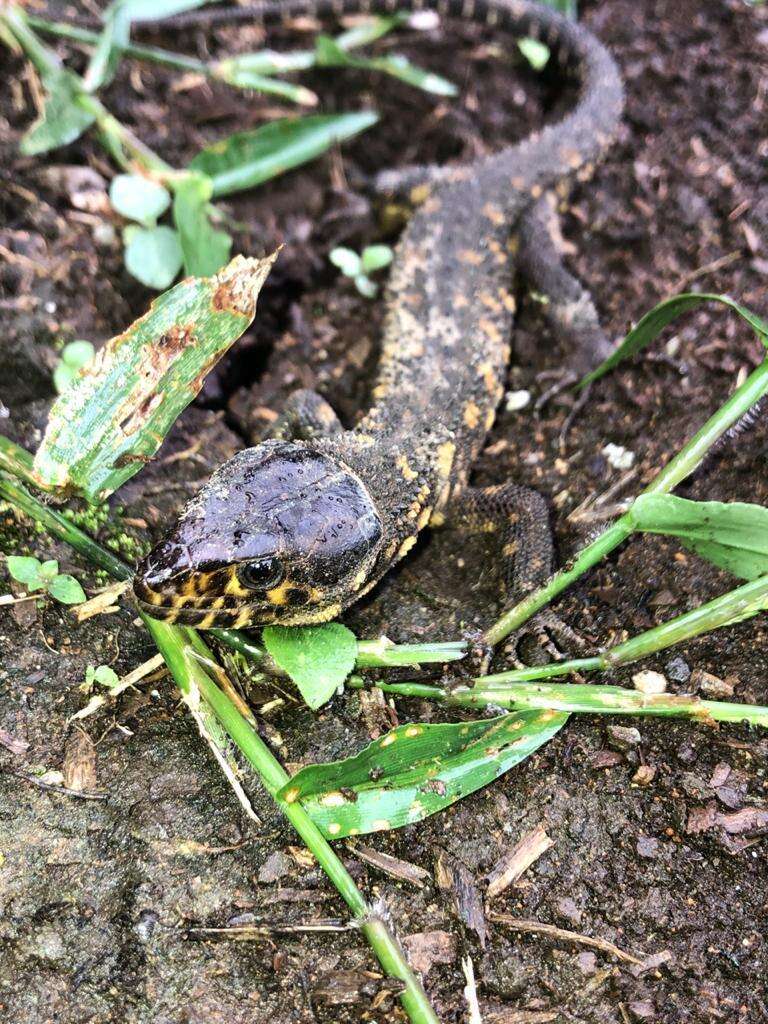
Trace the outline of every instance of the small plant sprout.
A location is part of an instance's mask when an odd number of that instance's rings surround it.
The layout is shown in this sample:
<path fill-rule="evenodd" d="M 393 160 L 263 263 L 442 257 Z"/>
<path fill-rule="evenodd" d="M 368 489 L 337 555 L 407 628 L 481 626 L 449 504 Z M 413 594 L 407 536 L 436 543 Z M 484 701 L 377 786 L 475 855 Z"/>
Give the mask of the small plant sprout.
<path fill-rule="evenodd" d="M 61 394 L 69 388 L 81 369 L 91 362 L 95 354 L 95 349 L 91 342 L 84 340 L 76 340 L 66 344 L 61 351 L 60 360 L 53 373 L 53 382 L 57 393 Z"/>
<path fill-rule="evenodd" d="M 99 684 L 109 690 L 112 690 L 119 685 L 119 678 L 116 672 L 112 668 L 107 665 L 102 664 L 97 666 L 87 665 L 85 676 L 85 681 L 80 688 L 82 692 L 89 694 L 93 689 L 95 684 Z"/>
<path fill-rule="evenodd" d="M 368 298 L 374 298 L 378 292 L 378 285 L 370 279 L 370 274 L 389 265 L 393 258 L 393 250 L 388 245 L 378 244 L 368 246 L 359 254 L 353 250 L 345 247 L 337 247 L 332 250 L 329 256 L 330 262 L 340 269 L 343 275 L 354 281 L 355 286 L 360 294 Z"/>
<path fill-rule="evenodd" d="M 61 604 L 79 604 L 86 600 L 86 596 L 80 583 L 71 575 L 59 573 L 59 565 L 57 560 L 47 560 L 43 562 L 32 556 L 7 556 L 7 566 L 10 576 L 25 587 L 30 594 L 42 590 Z"/>

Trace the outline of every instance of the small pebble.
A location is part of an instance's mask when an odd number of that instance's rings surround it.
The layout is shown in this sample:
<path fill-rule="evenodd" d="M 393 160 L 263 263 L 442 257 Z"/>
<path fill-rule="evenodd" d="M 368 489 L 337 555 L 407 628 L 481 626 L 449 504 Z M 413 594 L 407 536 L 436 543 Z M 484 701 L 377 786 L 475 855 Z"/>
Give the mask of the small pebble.
<path fill-rule="evenodd" d="M 724 680 L 704 670 L 696 669 L 691 674 L 691 683 L 693 688 L 709 698 L 718 700 L 722 699 L 726 700 L 733 696 L 734 690 L 733 684 L 728 679 Z"/>
<path fill-rule="evenodd" d="M 656 774 L 656 769 L 653 765 L 640 765 L 633 776 L 631 781 L 639 786 L 647 786 L 652 782 Z"/>
<path fill-rule="evenodd" d="M 687 663 L 682 657 L 678 656 L 668 662 L 665 666 L 665 670 L 668 678 L 675 682 L 681 683 L 685 683 L 691 678 L 691 670 Z"/>
<path fill-rule="evenodd" d="M 652 837 L 644 836 L 639 836 L 637 842 L 636 847 L 638 855 L 646 859 L 653 859 L 658 855 L 659 844 L 658 840 Z"/>
<path fill-rule="evenodd" d="M 636 690 L 645 694 L 660 694 L 666 692 L 667 686 L 667 680 L 665 676 L 658 672 L 650 670 L 647 670 L 636 673 L 632 678 L 633 686 Z"/>
<path fill-rule="evenodd" d="M 597 967 L 597 960 L 596 956 L 593 952 L 583 951 L 577 957 L 577 964 L 582 973 L 588 976 L 594 975 Z"/>
<path fill-rule="evenodd" d="M 637 728 L 614 725 L 608 725 L 607 730 L 610 745 L 615 749 L 622 751 L 628 751 L 633 749 L 641 743 L 642 739 L 640 732 Z"/>
<path fill-rule="evenodd" d="M 633 466 L 635 461 L 635 454 L 631 451 L 620 445 L 609 443 L 602 448 L 602 453 L 606 458 L 609 464 L 616 469 L 627 470 Z"/>
<path fill-rule="evenodd" d="M 508 392 L 506 399 L 506 410 L 510 412 L 520 411 L 528 406 L 531 400 L 531 392 L 525 389 Z"/>
<path fill-rule="evenodd" d="M 556 904 L 557 913 L 559 917 L 565 920 L 574 926 L 580 926 L 582 918 L 582 912 L 573 899 L 569 897 L 562 897 Z"/>
<path fill-rule="evenodd" d="M 117 242 L 117 234 L 114 227 L 111 223 L 105 221 L 101 221 L 94 225 L 92 229 L 93 238 L 96 245 L 105 248 L 110 248 Z"/>
<path fill-rule="evenodd" d="M 689 765 L 694 763 L 698 757 L 695 749 L 691 744 L 684 743 L 677 749 L 677 759 L 683 764 Z"/>
<path fill-rule="evenodd" d="M 636 1001 L 628 1003 L 628 1007 L 632 1020 L 640 1022 L 644 1022 L 654 1020 L 656 1016 L 654 1005 L 649 1001 Z"/>

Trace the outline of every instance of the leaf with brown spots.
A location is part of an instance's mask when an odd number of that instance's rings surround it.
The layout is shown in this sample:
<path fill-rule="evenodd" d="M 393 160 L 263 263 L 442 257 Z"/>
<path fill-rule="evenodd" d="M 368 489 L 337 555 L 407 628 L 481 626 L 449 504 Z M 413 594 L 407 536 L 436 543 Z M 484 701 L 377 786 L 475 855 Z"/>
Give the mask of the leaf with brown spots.
<path fill-rule="evenodd" d="M 215 276 L 187 278 L 155 300 L 147 313 L 122 334 L 110 340 L 53 405 L 43 440 L 34 460 L 34 476 L 43 489 L 79 494 L 91 501 L 104 500 L 153 457 L 174 421 L 198 393 L 206 375 L 253 321 L 258 293 L 275 259 L 276 253 L 262 260 L 238 256 Z"/>
<path fill-rule="evenodd" d="M 451 724 L 404 724 L 390 731 L 354 756 L 338 761 L 304 767 L 279 791 L 279 797 L 290 803 L 299 801 L 329 839 L 389 829 L 419 821 L 493 781 L 546 743 L 562 726 L 569 716 L 565 713 L 545 710 L 515 712 L 491 719 Z"/>

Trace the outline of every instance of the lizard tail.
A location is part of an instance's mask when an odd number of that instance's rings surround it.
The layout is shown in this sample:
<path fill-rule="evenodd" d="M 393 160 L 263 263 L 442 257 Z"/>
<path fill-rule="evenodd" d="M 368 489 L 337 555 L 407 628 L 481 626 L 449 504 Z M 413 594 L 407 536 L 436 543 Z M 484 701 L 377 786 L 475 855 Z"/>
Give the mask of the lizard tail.
<path fill-rule="evenodd" d="M 550 184 L 564 178 L 588 179 L 598 159 L 610 145 L 623 110 L 623 90 L 620 76 L 612 56 L 587 29 L 550 8 L 527 0 L 268 0 L 250 5 L 193 11 L 165 20 L 168 25 L 181 29 L 257 21 L 266 24 L 282 23 L 303 15 L 339 17 L 350 14 L 391 14 L 397 11 L 432 10 L 443 16 L 492 27 L 520 37 L 536 38 L 548 46 L 552 56 L 567 74 L 577 80 L 580 95 L 570 112 L 561 121 L 545 127 L 521 142 L 471 166 L 444 169 L 447 180 L 463 181 L 480 176 L 489 197 L 505 205 L 504 196 L 515 195 L 515 207 L 524 195 L 536 200 Z"/>

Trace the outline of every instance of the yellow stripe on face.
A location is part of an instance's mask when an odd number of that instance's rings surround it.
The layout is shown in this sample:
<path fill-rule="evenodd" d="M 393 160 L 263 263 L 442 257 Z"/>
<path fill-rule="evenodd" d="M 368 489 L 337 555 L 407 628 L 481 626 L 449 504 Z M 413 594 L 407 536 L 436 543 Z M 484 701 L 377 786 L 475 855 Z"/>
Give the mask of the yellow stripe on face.
<path fill-rule="evenodd" d="M 266 591 L 265 595 L 270 604 L 278 606 L 284 606 L 287 602 L 287 593 L 289 589 L 293 588 L 294 584 L 289 580 L 285 580 L 278 586 Z"/>
<path fill-rule="evenodd" d="M 224 594 L 236 597 L 245 597 L 249 596 L 250 591 L 241 584 L 234 570 L 233 570 L 224 588 Z"/>

